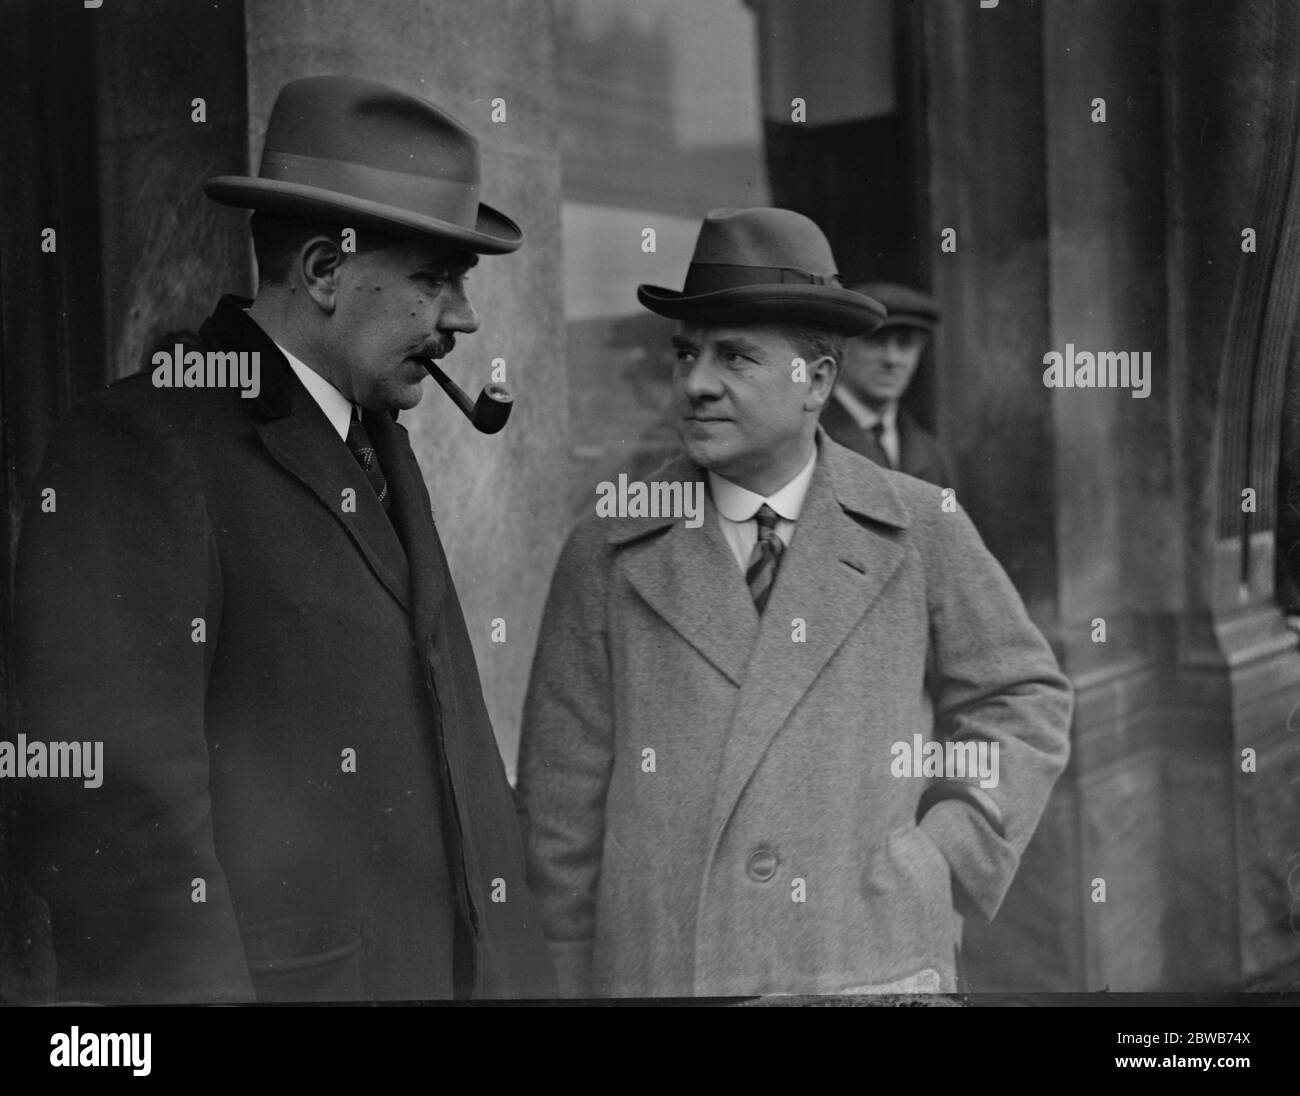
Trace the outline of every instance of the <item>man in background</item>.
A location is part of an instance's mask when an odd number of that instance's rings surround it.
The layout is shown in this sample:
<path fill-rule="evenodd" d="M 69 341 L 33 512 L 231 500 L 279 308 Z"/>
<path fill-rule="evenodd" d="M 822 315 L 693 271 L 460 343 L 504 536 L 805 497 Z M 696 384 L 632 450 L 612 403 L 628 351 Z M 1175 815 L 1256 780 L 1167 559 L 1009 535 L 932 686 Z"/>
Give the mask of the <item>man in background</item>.
<path fill-rule="evenodd" d="M 847 340 L 840 381 L 822 416 L 821 425 L 833 439 L 878 464 L 944 487 L 955 487 L 952 461 L 946 447 L 900 406 L 941 314 L 936 300 L 912 288 L 894 283 L 876 282 L 856 286 L 856 291 L 883 303 L 888 311 L 883 324 L 874 332 Z"/>

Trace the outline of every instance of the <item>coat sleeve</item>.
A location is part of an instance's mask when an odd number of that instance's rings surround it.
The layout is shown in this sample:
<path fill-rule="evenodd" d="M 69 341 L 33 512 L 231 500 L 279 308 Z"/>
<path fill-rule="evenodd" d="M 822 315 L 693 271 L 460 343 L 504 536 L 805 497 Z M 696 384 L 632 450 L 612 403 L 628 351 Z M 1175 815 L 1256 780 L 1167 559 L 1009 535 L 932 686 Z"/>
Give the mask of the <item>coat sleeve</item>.
<path fill-rule="evenodd" d="M 240 1001 L 254 997 L 226 881 L 215 852 L 204 719 L 207 664 L 220 630 L 220 570 L 194 468 L 143 414 L 123 411 L 110 391 L 76 406 L 54 436 L 26 507 L 18 562 L 15 613 L 20 731 L 29 742 L 102 742 L 100 786 L 77 779 L 25 779 L 19 789 L 18 852 L 34 886 L 49 902 L 60 999 L 115 1003 Z M 207 631 L 196 643 L 198 617 Z"/>
<path fill-rule="evenodd" d="M 1002 903 L 1055 782 L 1068 760 L 1072 691 L 1045 639 L 1030 620 L 1015 588 L 983 543 L 964 511 L 942 512 L 940 493 L 927 491 L 933 501 L 925 507 L 928 526 L 919 531 L 926 562 L 931 653 L 930 690 L 934 706 L 936 734 L 944 740 L 984 741 L 997 746 L 996 785 L 983 789 L 1001 811 L 1005 836 L 1000 836 L 980 810 L 954 798 L 938 802 L 926 813 L 920 825 L 946 856 L 958 885 L 956 896 L 959 912 L 993 918 Z"/>
<path fill-rule="evenodd" d="M 526 835 L 529 883 L 540 906 L 543 927 L 555 965 L 561 994 L 568 996 L 592 996 L 590 977 L 597 890 L 604 834 L 604 808 L 613 757 L 613 720 L 606 620 L 610 552 L 597 525 L 589 522 L 577 528 L 562 551 L 548 596 L 525 703 L 518 772 L 522 824 Z"/>

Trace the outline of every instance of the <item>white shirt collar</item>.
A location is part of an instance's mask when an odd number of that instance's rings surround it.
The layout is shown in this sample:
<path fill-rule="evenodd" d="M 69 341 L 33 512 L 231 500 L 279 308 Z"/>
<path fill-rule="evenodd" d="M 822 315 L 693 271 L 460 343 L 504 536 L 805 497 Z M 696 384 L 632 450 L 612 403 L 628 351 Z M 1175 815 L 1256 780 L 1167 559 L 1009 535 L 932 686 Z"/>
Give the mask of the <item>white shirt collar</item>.
<path fill-rule="evenodd" d="M 730 522 L 743 522 L 751 520 L 765 502 L 782 518 L 791 522 L 797 521 L 803 506 L 817 458 L 817 448 L 814 444 L 812 453 L 804 466 L 787 484 L 766 498 L 739 485 L 711 471 L 707 472 L 711 496 L 720 514 Z"/>
<path fill-rule="evenodd" d="M 835 387 L 834 396 L 851 416 L 860 429 L 868 430 L 878 422 L 882 423 L 885 432 L 890 432 L 896 428 L 897 402 L 889 402 L 881 413 L 874 411 L 844 384 L 841 383 Z"/>
<path fill-rule="evenodd" d="M 320 408 L 341 439 L 346 440 L 353 413 L 353 406 L 335 386 L 277 342 L 277 346 L 299 379 Z"/>

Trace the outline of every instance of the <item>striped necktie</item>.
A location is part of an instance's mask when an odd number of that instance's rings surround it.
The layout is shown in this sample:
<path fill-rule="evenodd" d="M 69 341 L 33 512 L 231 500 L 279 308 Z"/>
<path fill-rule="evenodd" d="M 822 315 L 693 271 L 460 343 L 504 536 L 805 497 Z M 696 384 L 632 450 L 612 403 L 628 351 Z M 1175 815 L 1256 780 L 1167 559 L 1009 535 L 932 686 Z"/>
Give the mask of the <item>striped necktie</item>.
<path fill-rule="evenodd" d="M 758 538 L 750 557 L 746 572 L 746 580 L 756 607 L 760 615 L 765 609 L 785 545 L 775 532 L 778 516 L 772 508 L 765 504 L 760 507 L 754 518 L 758 526 Z"/>

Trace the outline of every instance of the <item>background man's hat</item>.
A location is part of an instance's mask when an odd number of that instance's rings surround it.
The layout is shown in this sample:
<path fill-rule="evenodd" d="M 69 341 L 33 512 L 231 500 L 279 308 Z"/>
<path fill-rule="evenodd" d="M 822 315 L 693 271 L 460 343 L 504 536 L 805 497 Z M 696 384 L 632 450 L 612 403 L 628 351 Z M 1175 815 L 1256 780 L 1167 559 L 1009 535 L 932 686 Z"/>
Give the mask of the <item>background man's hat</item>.
<path fill-rule="evenodd" d="M 887 315 L 881 327 L 916 327 L 930 332 L 939 322 L 941 312 L 938 302 L 923 292 L 901 284 L 884 282 L 872 282 L 854 286 L 856 291 L 880 301 L 887 308 Z"/>
<path fill-rule="evenodd" d="M 207 195 L 222 204 L 350 225 L 365 225 L 400 236 L 424 238 L 477 253 L 496 254 L 515 251 L 522 241 L 522 232 L 512 220 L 479 201 L 480 155 L 476 137 L 453 116 L 427 101 L 376 82 L 341 76 L 323 76 L 292 81 L 279 92 L 270 117 L 258 176 L 217 176 L 204 184 Z"/>
<path fill-rule="evenodd" d="M 639 285 L 636 296 L 643 306 L 659 315 L 690 322 L 724 323 L 803 322 L 819 324 L 856 335 L 869 333 L 881 324 L 886 310 L 879 302 L 842 287 L 828 240 L 813 221 L 793 211 L 775 208 L 721 209 L 710 212 L 704 219 L 681 292 L 650 285 Z"/>

